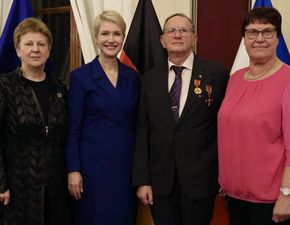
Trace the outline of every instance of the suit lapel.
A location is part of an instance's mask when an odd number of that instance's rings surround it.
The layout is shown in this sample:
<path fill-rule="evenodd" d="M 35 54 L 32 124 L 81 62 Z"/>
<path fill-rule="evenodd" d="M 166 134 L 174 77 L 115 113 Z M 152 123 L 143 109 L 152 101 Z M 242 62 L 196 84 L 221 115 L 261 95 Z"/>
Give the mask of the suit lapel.
<path fill-rule="evenodd" d="M 96 85 L 93 89 L 102 89 L 107 95 L 111 97 L 113 101 L 114 101 L 120 106 L 122 106 L 122 93 L 126 92 L 127 86 L 128 85 L 126 81 L 127 78 L 122 69 L 122 66 L 118 60 L 118 76 L 117 87 L 115 88 L 111 83 L 107 77 L 99 62 L 97 56 L 96 58 L 93 62 L 93 71 L 92 75 L 93 81 L 93 86 Z"/>
<path fill-rule="evenodd" d="M 120 61 L 118 61 L 118 78 L 116 90 L 118 94 L 117 96 L 121 101 L 123 100 L 119 98 L 122 98 L 127 94 L 128 90 L 128 80 L 130 75 L 125 72 L 126 71 L 123 64 L 120 63 Z"/>

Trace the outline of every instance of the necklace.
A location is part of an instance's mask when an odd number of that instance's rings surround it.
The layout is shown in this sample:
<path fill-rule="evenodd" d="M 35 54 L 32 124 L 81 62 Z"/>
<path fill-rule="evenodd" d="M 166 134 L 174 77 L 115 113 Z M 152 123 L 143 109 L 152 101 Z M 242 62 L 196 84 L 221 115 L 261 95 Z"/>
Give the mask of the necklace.
<path fill-rule="evenodd" d="M 249 80 L 256 80 L 262 77 L 267 74 L 267 73 L 273 69 L 278 61 L 279 60 L 275 60 L 273 64 L 267 69 L 261 73 L 257 75 L 255 75 L 255 76 L 250 73 L 250 70 L 248 70 L 245 74 L 246 78 Z"/>
<path fill-rule="evenodd" d="M 117 74 L 117 70 L 113 70 L 109 71 L 110 70 L 106 71 L 105 69 L 105 72 L 108 76 L 113 77 L 115 77 Z"/>

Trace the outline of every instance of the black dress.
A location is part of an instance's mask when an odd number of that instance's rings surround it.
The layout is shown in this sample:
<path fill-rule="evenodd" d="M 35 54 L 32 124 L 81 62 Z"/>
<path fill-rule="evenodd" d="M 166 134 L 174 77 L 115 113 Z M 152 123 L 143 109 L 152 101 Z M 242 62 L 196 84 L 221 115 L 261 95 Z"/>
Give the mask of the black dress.
<path fill-rule="evenodd" d="M 44 82 L 31 82 L 23 77 L 19 69 L 10 73 L 0 76 L 0 194 L 10 189 L 10 203 L 6 206 L 2 206 L 2 224 L 7 225 L 70 225 L 67 220 L 68 218 L 68 194 L 67 190 L 64 153 L 64 140 L 67 121 L 66 102 L 65 104 L 66 87 L 58 80 L 48 75 Z"/>

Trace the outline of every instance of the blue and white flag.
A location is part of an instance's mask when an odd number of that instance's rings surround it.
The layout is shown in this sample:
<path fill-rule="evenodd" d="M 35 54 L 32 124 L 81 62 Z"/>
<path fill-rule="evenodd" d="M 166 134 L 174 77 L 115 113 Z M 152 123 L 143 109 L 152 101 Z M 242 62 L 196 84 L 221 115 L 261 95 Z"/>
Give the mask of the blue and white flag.
<path fill-rule="evenodd" d="M 13 37 L 13 33 L 15 28 L 20 22 L 26 18 L 34 16 L 34 12 L 30 2 L 29 0 L 13 0 L 7 19 L 5 23 L 3 31 L 0 37 L 0 74 L 8 72 L 13 70 L 18 66 L 20 65 L 20 62 L 17 56 L 16 52 L 14 48 Z M 5 3 L 6 0 L 4 0 Z"/>
<path fill-rule="evenodd" d="M 289 4 L 289 2 L 287 1 L 278 1 L 272 0 L 274 1 L 268 0 L 256 0 L 253 6 L 253 8 L 260 7 L 273 7 L 277 8 L 280 12 L 282 16 L 282 23 L 287 26 L 289 27 L 290 25 L 290 16 L 286 13 L 282 12 L 281 8 L 283 8 L 285 4 Z M 244 67 L 249 66 L 249 58 L 246 52 L 245 47 L 242 40 L 238 51 L 233 65 L 231 73 L 232 73 L 239 69 Z M 288 44 L 285 40 L 283 36 L 283 30 L 282 28 L 282 33 L 279 38 L 279 43 L 277 49 L 277 56 L 284 62 L 289 65 L 290 65 L 290 59 L 289 50 L 287 46 L 287 43 L 289 47 L 290 46 L 289 39 L 288 40 Z"/>

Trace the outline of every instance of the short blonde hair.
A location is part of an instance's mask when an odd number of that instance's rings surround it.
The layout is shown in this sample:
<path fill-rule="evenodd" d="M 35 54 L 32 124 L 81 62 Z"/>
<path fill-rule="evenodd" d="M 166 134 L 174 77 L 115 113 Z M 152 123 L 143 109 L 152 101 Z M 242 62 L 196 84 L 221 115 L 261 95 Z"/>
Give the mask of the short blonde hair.
<path fill-rule="evenodd" d="M 99 15 L 95 18 L 94 27 L 94 35 L 96 36 L 99 32 L 100 28 L 102 24 L 102 22 L 106 21 L 110 21 L 118 25 L 121 29 L 124 36 L 125 36 L 126 28 L 126 24 L 122 16 L 117 12 L 113 10 L 105 10 Z"/>
<path fill-rule="evenodd" d="M 35 32 L 43 34 L 47 39 L 49 47 L 49 49 L 51 49 L 53 41 L 52 35 L 46 24 L 41 21 L 40 19 L 32 17 L 31 17 L 24 20 L 18 24 L 14 31 L 13 37 L 14 43 L 14 47 L 17 48 L 19 47 L 20 40 L 21 36 L 22 36 L 30 32 Z"/>

